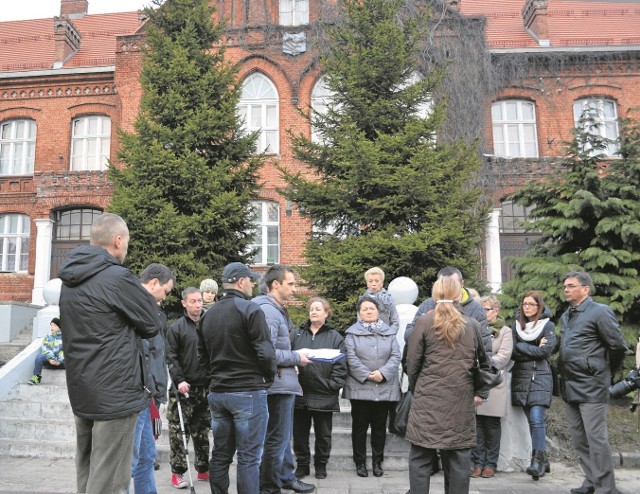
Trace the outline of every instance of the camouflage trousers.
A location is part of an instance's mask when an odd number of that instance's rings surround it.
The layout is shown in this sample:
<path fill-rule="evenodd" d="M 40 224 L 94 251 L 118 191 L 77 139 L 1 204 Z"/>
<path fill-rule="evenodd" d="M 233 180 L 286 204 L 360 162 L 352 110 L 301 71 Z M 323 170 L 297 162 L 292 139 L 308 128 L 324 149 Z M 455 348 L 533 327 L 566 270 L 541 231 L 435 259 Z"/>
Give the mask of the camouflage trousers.
<path fill-rule="evenodd" d="M 189 392 L 189 399 L 180 394 L 180 401 L 187 442 L 192 437 L 195 454 L 195 470 L 200 473 L 208 471 L 210 450 L 209 445 L 209 432 L 211 424 L 211 417 L 207 399 L 208 389 L 203 386 L 198 387 L 192 386 Z M 172 473 L 182 474 L 187 471 L 187 457 L 183 441 L 178 410 L 177 399 L 174 394 L 170 394 L 166 415 L 168 422 L 170 449 L 170 464 Z"/>

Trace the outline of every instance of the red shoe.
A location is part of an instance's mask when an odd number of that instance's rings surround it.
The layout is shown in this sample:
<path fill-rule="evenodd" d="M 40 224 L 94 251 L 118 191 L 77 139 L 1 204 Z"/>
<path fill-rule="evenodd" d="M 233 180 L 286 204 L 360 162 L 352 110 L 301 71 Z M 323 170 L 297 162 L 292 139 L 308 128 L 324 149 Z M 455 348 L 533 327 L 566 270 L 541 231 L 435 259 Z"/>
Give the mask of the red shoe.
<path fill-rule="evenodd" d="M 171 485 L 175 488 L 180 489 L 182 489 L 187 487 L 187 483 L 183 478 L 182 474 L 180 474 L 172 473 L 171 481 Z"/>
<path fill-rule="evenodd" d="M 490 478 L 494 477 L 495 473 L 495 470 L 489 467 L 485 467 L 482 471 L 481 473 L 481 477 L 486 478 Z"/>
<path fill-rule="evenodd" d="M 197 480 L 200 481 L 204 481 L 208 482 L 209 480 L 209 472 L 207 471 L 205 472 L 198 472 L 197 475 Z"/>

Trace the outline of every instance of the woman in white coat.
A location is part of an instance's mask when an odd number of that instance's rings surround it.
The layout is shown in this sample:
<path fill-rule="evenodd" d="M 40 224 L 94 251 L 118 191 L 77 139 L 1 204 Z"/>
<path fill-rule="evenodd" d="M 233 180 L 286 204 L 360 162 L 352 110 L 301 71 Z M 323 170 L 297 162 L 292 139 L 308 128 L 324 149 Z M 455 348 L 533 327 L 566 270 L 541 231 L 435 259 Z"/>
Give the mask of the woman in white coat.
<path fill-rule="evenodd" d="M 476 425 L 477 445 L 472 452 L 472 468 L 471 477 L 480 477 L 489 478 L 493 477 L 497 468 L 500 451 L 501 434 L 501 421 L 507 412 L 507 395 L 510 391 L 505 379 L 501 384 L 491 389 L 487 401 L 478 407 L 476 411 Z M 500 302 L 494 295 L 481 297 L 479 301 L 486 312 L 489 328 L 492 334 L 492 349 L 491 364 L 497 369 L 504 372 L 512 365 L 511 356 L 513 349 L 513 340 L 511 328 L 505 325 L 504 319 L 499 316 Z"/>

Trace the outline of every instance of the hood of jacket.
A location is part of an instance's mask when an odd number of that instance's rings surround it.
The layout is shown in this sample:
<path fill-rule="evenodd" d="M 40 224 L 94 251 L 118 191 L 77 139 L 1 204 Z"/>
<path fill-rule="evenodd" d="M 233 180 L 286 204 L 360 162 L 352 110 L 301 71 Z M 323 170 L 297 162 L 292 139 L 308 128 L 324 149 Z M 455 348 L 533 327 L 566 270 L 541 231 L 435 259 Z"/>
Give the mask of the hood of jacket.
<path fill-rule="evenodd" d="M 107 251 L 103 248 L 89 245 L 82 245 L 72 250 L 65 261 L 58 273 L 58 277 L 62 280 L 65 285 L 73 287 L 78 285 L 104 270 L 114 265 L 122 265 L 119 261 Z"/>
<path fill-rule="evenodd" d="M 267 294 L 261 294 L 252 299 L 256 304 L 260 305 L 264 305 L 266 304 L 271 305 L 274 307 L 286 317 L 288 318 L 288 314 L 285 307 L 277 301 L 274 297 Z"/>
<path fill-rule="evenodd" d="M 363 335 L 368 334 L 393 335 L 397 333 L 397 330 L 391 327 L 384 322 L 380 318 L 376 323 L 365 323 L 358 319 L 353 325 L 346 330 L 345 334 Z M 374 326 L 369 326 L 371 324 Z"/>

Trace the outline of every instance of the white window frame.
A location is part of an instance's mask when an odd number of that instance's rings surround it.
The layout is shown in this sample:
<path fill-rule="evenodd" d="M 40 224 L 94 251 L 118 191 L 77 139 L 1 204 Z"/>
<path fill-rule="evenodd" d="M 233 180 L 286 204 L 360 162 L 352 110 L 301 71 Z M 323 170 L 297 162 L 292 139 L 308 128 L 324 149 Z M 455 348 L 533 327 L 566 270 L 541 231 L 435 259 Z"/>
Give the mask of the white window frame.
<path fill-rule="evenodd" d="M 253 207 L 256 214 L 254 228 L 254 241 L 249 246 L 249 250 L 258 249 L 253 260 L 253 264 L 258 265 L 263 265 L 278 264 L 280 261 L 280 206 L 276 201 L 251 201 L 250 204 Z M 268 235 L 275 228 L 276 232 L 275 236 L 276 243 L 268 242 L 274 238 Z M 270 251 L 276 255 L 270 256 Z M 259 240 L 257 233 L 260 233 Z M 270 211 L 273 215 L 270 217 Z"/>
<path fill-rule="evenodd" d="M 29 216 L 22 214 L 4 214 L 0 216 L 0 271 L 22 273 L 28 271 L 29 255 L 30 229 L 30 220 Z"/>
<path fill-rule="evenodd" d="M 279 24 L 285 26 L 294 26 L 305 25 L 309 23 L 309 0 L 279 0 Z"/>
<path fill-rule="evenodd" d="M 111 122 L 110 117 L 103 115 L 87 115 L 72 119 L 72 135 L 70 169 L 73 171 L 106 170 L 110 156 Z M 95 123 L 95 131 L 90 130 Z"/>
<path fill-rule="evenodd" d="M 526 100 L 512 99 L 506 99 L 492 103 L 491 109 L 494 155 L 509 158 L 537 158 L 539 154 L 537 132 L 537 124 L 535 103 Z M 507 109 L 508 105 L 515 105 L 516 111 L 516 118 L 509 118 Z M 525 118 L 525 107 L 530 110 L 531 118 Z M 509 139 L 510 133 L 515 133 L 516 140 Z M 528 130 L 533 135 L 528 140 L 526 134 Z M 500 113 L 498 118 L 496 112 Z"/>
<path fill-rule="evenodd" d="M 245 79 L 242 86 L 242 93 L 238 107 L 239 116 L 243 122 L 243 130 L 247 133 L 258 132 L 257 153 L 279 154 L 279 97 L 275 86 L 269 78 L 260 73 L 254 73 Z"/>
<path fill-rule="evenodd" d="M 593 125 L 589 125 L 588 133 L 609 139 L 606 148 L 597 152 L 602 153 L 609 157 L 617 156 L 619 149 L 617 141 L 620 136 L 618 114 L 616 101 L 610 98 L 596 97 L 587 97 L 574 101 L 573 108 L 575 126 L 579 128 L 582 115 L 586 110 L 590 110 L 590 113 L 595 122 Z M 607 107 L 611 109 L 611 113 L 607 111 Z"/>
<path fill-rule="evenodd" d="M 28 175 L 33 174 L 34 170 L 36 137 L 37 129 L 35 122 L 29 119 L 14 119 L 0 123 L 0 175 L 4 176 L 17 175 Z"/>

